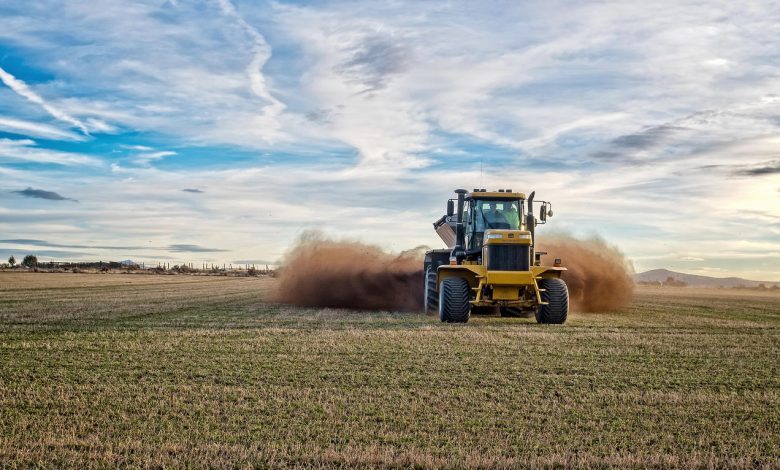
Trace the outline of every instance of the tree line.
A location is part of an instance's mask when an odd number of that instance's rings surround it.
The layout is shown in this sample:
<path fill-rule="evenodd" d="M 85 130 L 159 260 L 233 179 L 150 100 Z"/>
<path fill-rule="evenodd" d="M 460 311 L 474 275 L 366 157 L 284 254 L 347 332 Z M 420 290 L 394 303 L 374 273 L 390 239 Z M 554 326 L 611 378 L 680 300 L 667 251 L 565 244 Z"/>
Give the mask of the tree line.
<path fill-rule="evenodd" d="M 28 255 L 23 258 L 21 265 L 27 267 L 34 267 L 38 265 L 38 261 L 36 255 Z M 8 258 L 8 264 L 12 267 L 16 267 L 17 261 L 13 255 Z"/>

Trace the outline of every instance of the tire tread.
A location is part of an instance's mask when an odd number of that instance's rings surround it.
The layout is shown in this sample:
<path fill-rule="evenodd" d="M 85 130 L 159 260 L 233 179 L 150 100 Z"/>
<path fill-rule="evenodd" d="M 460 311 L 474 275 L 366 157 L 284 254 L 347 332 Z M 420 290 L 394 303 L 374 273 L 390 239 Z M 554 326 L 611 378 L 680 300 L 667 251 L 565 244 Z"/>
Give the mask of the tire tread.
<path fill-rule="evenodd" d="M 540 289 L 544 289 L 541 293 L 541 298 L 548 305 L 540 305 L 536 313 L 536 319 L 538 323 L 551 324 L 562 324 L 566 322 L 569 309 L 569 299 L 567 286 L 563 280 L 558 278 L 547 278 L 539 280 L 538 285 Z"/>
<path fill-rule="evenodd" d="M 437 281 L 437 271 L 431 266 L 429 266 L 426 271 L 425 276 L 425 287 L 426 291 L 424 308 L 426 313 L 434 313 L 438 312 L 438 304 L 439 296 L 436 283 Z"/>
<path fill-rule="evenodd" d="M 469 320 L 470 310 L 469 298 L 471 289 L 467 280 L 462 278 L 447 278 L 442 281 L 440 285 L 439 300 L 439 313 L 441 321 L 455 323 L 464 323 Z"/>

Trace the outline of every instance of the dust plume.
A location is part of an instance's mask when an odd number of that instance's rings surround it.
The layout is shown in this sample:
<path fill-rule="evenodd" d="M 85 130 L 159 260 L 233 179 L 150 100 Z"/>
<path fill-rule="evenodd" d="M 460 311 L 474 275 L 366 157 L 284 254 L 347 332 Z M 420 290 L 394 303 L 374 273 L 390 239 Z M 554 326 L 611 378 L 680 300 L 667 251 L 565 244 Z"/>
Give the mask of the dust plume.
<path fill-rule="evenodd" d="M 572 309 L 576 311 L 591 312 L 617 310 L 628 306 L 632 302 L 634 285 L 631 265 L 617 248 L 598 238 L 580 240 L 569 236 L 560 235 L 540 238 L 537 251 L 549 252 L 542 259 L 544 264 L 552 264 L 555 258 L 562 258 L 562 265 L 568 269 L 562 276 L 568 287 Z"/>
<path fill-rule="evenodd" d="M 274 300 L 292 305 L 318 307 L 343 308 L 370 310 L 422 311 L 423 284 L 422 261 L 425 248 L 406 251 L 398 255 L 391 254 L 378 247 L 357 242 L 330 240 L 315 232 L 306 232 L 289 251 L 282 261 L 279 276 L 279 287 Z"/>
<path fill-rule="evenodd" d="M 330 240 L 317 232 L 306 232 L 287 253 L 281 263 L 278 289 L 274 297 L 275 301 L 299 306 L 400 311 L 422 311 L 423 289 L 423 276 L 422 267 L 425 248 L 421 247 L 396 254 L 389 253 L 376 246 L 353 241 Z M 548 236 L 540 241 L 538 250 L 549 252 L 543 259 L 544 264 L 552 265 L 554 258 L 562 258 L 563 264 L 568 270 L 562 275 L 568 286 L 573 310 L 584 312 L 615 310 L 628 306 L 633 296 L 633 283 L 630 266 L 621 252 L 600 239 L 581 240 L 568 236 Z"/>

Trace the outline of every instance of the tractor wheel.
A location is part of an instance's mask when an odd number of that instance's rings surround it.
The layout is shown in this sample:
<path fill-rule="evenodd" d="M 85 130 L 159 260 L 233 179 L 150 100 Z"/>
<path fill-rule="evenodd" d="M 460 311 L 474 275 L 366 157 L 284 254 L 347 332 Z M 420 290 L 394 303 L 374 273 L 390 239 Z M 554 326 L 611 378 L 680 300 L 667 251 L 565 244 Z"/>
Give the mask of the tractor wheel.
<path fill-rule="evenodd" d="M 438 306 L 439 296 L 437 290 L 437 271 L 430 266 L 426 269 L 425 278 L 425 284 L 424 307 L 426 313 L 434 313 L 438 311 Z"/>
<path fill-rule="evenodd" d="M 447 278 L 440 283 L 439 296 L 439 315 L 442 322 L 464 323 L 469 320 L 470 312 L 469 298 L 471 289 L 467 280 L 462 278 Z"/>
<path fill-rule="evenodd" d="M 564 281 L 558 278 L 548 278 L 539 280 L 538 285 L 540 289 L 545 289 L 541 293 L 541 300 L 548 303 L 545 305 L 540 305 L 536 311 L 536 319 L 538 323 L 549 324 L 562 324 L 566 321 L 569 309 L 569 299 L 567 286 Z"/>

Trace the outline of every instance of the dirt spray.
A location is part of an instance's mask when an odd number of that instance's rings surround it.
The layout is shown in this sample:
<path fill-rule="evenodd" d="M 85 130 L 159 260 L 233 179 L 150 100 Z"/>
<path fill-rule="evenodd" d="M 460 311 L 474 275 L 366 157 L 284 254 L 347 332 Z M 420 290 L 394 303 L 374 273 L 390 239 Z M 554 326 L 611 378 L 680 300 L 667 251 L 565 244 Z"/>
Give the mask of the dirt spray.
<path fill-rule="evenodd" d="M 630 263 L 617 248 L 598 238 L 582 240 L 569 236 L 560 235 L 556 236 L 547 236 L 539 242 L 538 250 L 549 254 L 542 257 L 543 264 L 553 265 L 554 258 L 561 258 L 562 264 L 568 270 L 561 275 L 568 287 L 571 307 L 573 311 L 589 312 L 612 311 L 627 307 L 633 299 L 633 269 Z"/>
<path fill-rule="evenodd" d="M 274 300 L 297 306 L 403 311 L 422 311 L 423 283 L 422 261 L 425 248 L 421 247 L 398 254 L 391 254 L 376 246 L 350 241 L 341 241 L 329 239 L 316 232 L 306 232 L 294 245 L 282 261 L 279 276 L 279 285 Z M 539 250 L 549 252 L 543 260 L 552 265 L 553 258 L 561 258 L 568 270 L 563 277 L 568 286 L 573 310 L 587 312 L 614 310 L 630 305 L 633 292 L 633 283 L 629 264 L 620 252 L 599 239 L 581 240 L 565 236 L 555 236 L 540 243 Z"/>
<path fill-rule="evenodd" d="M 301 306 L 360 309 L 369 310 L 422 311 L 423 285 L 422 260 L 425 248 L 410 250 L 397 255 L 390 254 L 378 247 L 357 242 L 330 240 L 315 232 L 306 232 L 282 260 L 279 276 L 279 285 L 275 301 Z"/>

